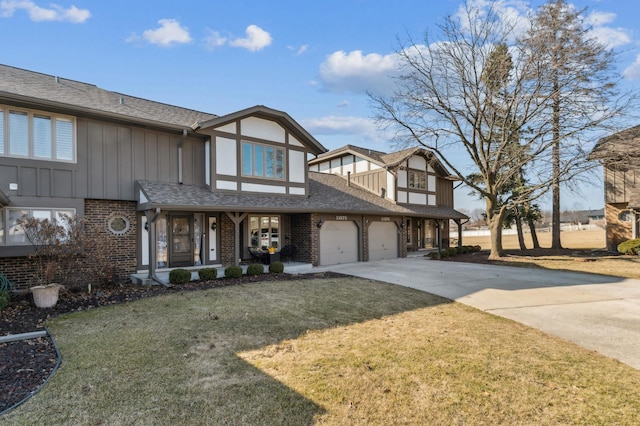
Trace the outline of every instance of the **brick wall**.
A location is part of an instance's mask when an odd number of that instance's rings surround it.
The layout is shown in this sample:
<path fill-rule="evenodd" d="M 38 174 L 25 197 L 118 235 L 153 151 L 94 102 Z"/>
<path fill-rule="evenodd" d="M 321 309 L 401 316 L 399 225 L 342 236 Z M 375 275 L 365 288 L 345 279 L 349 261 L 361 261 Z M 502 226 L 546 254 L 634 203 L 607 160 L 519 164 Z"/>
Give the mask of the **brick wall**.
<path fill-rule="evenodd" d="M 127 282 L 129 274 L 136 272 L 136 238 L 137 234 L 136 203 L 124 201 L 94 200 L 85 200 L 84 217 L 92 231 L 108 239 L 108 261 L 113 264 L 116 275 L 114 279 Z M 2 257 L 0 261 L 0 273 L 4 274 L 15 286 L 19 290 L 28 288 L 38 282 L 35 274 L 34 259 L 27 257 Z M 114 215 L 121 215 L 128 219 L 129 229 L 121 235 L 115 235 L 108 231 L 108 221 Z M 92 256 L 88 256 L 89 261 Z"/>
<path fill-rule="evenodd" d="M 293 260 L 300 262 L 312 263 L 312 238 L 313 231 L 312 226 L 313 223 L 311 214 L 295 214 L 290 216 L 290 227 L 291 233 L 290 242 L 295 248 Z M 314 225 L 313 228 L 317 229 Z"/>

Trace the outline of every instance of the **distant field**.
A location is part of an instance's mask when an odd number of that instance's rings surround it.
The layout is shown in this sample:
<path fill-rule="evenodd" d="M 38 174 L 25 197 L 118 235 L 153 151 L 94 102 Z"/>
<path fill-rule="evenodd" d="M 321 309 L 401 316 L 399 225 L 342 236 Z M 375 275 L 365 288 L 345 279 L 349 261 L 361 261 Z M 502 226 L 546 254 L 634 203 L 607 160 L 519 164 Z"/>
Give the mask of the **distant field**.
<path fill-rule="evenodd" d="M 602 228 L 597 230 L 565 231 L 561 232 L 561 243 L 564 248 L 577 249 L 597 249 L 606 247 L 605 236 L 605 232 Z M 476 236 L 472 237 L 463 237 L 463 245 L 479 245 L 484 249 L 490 249 L 491 245 L 489 236 Z M 520 248 L 518 242 L 517 235 L 503 235 L 503 248 L 507 250 Z M 551 232 L 539 232 L 537 235 L 541 248 L 547 248 L 551 247 Z M 525 243 L 528 249 L 534 248 L 533 247 L 530 233 L 525 233 Z"/>

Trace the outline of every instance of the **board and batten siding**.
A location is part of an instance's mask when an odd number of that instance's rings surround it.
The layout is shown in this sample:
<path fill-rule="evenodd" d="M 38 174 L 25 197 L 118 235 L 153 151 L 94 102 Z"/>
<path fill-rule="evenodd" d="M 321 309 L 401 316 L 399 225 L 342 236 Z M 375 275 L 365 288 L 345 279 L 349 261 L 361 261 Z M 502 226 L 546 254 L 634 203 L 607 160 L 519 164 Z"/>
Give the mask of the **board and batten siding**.
<path fill-rule="evenodd" d="M 84 198 L 135 201 L 134 184 L 136 180 L 150 180 L 172 182 L 179 182 L 178 169 L 178 145 L 182 142 L 183 175 L 182 182 L 186 184 L 202 184 L 204 180 L 204 141 L 197 139 L 174 134 L 82 118 L 76 118 L 77 163 L 72 163 L 43 160 L 3 157 L 0 167 L 0 182 L 6 183 L 2 189 L 9 193 L 9 183 L 18 185 L 18 197 Z M 52 204 L 53 200 L 42 200 L 42 202 L 31 202 L 34 206 Z"/>

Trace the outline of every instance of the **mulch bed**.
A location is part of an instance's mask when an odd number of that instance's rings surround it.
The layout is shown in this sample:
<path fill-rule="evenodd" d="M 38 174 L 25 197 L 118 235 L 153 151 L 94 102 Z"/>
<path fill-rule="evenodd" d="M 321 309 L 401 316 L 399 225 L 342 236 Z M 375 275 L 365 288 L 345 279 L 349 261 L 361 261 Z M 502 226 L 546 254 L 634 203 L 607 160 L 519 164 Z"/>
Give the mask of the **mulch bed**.
<path fill-rule="evenodd" d="M 158 295 L 168 294 L 263 281 L 341 277 L 345 275 L 329 272 L 308 274 L 268 274 L 252 277 L 245 276 L 237 279 L 224 278 L 206 282 L 195 282 L 167 287 L 159 285 L 150 286 L 129 284 L 116 285 L 94 291 L 90 295 L 84 291 L 62 290 L 57 304 L 52 308 L 44 309 L 35 307 L 30 293 L 13 294 L 10 305 L 0 312 L 0 336 L 12 335 L 43 330 L 48 319 L 67 313 L 86 310 L 97 307 L 129 302 Z M 40 386 L 48 380 L 58 361 L 56 350 L 53 341 L 48 337 L 0 344 L 0 413 L 10 409 L 38 390 Z"/>

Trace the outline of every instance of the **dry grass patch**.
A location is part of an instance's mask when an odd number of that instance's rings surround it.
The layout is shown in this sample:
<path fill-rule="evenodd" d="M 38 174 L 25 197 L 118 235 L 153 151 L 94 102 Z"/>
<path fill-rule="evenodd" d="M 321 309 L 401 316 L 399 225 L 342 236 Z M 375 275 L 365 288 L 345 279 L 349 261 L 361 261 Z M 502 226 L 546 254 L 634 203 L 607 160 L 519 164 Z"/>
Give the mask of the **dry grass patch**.
<path fill-rule="evenodd" d="M 60 317 L 49 324 L 63 354 L 62 367 L 40 394 L 2 419 L 7 424 L 211 425 L 218 424 L 291 424 L 635 424 L 640 422 L 640 371 L 513 322 L 412 289 L 354 278 L 259 283 L 163 296 Z"/>
<path fill-rule="evenodd" d="M 519 247 L 516 235 L 503 235 L 503 246 L 505 250 L 510 250 L 507 255 L 498 263 L 507 265 L 525 267 L 535 267 L 549 269 L 566 270 L 640 279 L 640 256 L 628 256 L 610 255 L 599 250 L 605 245 L 605 230 L 596 230 L 561 232 L 561 238 L 562 246 L 575 252 L 565 255 L 531 255 L 527 253 L 519 253 Z M 464 237 L 464 244 L 479 245 L 486 250 L 490 249 L 491 245 L 489 237 Z M 551 233 L 539 233 L 538 236 L 542 247 L 549 247 L 551 243 Z M 529 234 L 524 234 L 528 249 L 532 247 Z"/>

